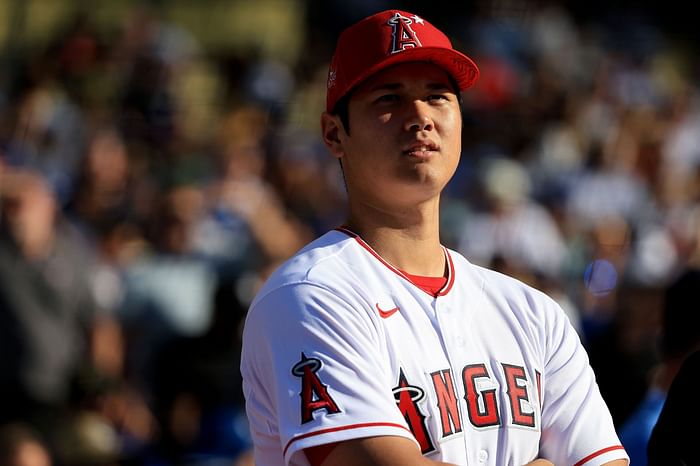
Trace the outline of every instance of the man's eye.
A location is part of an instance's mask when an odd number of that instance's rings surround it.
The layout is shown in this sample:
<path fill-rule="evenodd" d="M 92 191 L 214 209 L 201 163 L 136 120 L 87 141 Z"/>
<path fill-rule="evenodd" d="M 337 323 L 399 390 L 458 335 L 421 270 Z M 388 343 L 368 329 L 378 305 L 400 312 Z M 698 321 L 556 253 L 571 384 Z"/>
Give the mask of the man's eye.
<path fill-rule="evenodd" d="M 443 94 L 436 94 L 428 96 L 428 100 L 433 101 L 445 100 L 449 100 L 448 96 Z"/>
<path fill-rule="evenodd" d="M 375 100 L 378 102 L 394 102 L 398 101 L 399 97 L 397 94 L 386 94 L 380 96 Z"/>

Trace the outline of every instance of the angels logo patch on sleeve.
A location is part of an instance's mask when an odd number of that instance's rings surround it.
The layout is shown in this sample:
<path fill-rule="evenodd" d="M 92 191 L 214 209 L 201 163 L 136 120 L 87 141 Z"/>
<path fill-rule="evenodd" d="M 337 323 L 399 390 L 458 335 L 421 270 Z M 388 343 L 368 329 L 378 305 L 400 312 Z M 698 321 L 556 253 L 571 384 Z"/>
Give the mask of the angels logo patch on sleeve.
<path fill-rule="evenodd" d="M 328 392 L 327 385 L 322 383 L 317 373 L 322 366 L 322 360 L 315 358 L 308 358 L 302 351 L 301 356 L 301 360 L 294 365 L 291 370 L 292 374 L 302 379 L 300 395 L 301 401 L 301 422 L 302 424 L 312 421 L 314 412 L 320 410 L 325 410 L 327 414 L 335 414 L 340 412 L 338 405 Z"/>

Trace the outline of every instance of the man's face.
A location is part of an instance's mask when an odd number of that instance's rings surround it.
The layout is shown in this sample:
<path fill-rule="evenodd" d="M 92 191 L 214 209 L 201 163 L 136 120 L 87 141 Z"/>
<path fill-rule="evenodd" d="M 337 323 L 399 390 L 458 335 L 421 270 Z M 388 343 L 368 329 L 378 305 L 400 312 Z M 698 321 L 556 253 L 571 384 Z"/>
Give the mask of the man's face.
<path fill-rule="evenodd" d="M 454 173 L 458 162 L 461 148 L 461 117 L 458 99 L 447 73 L 437 66 L 427 63 L 414 62 L 397 65 L 379 72 L 360 85 L 352 94 L 348 108 L 350 135 L 340 128 L 337 134 L 338 144 L 329 146 L 336 157 L 341 158 L 350 199 L 382 207 L 410 206 L 436 198 Z"/>

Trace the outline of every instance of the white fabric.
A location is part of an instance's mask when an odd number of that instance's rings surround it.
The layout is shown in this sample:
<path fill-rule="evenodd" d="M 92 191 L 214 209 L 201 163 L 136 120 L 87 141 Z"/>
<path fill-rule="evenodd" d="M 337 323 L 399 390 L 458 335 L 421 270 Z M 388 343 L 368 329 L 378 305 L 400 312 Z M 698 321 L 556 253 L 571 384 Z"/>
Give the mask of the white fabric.
<path fill-rule="evenodd" d="M 415 404 L 427 429 L 433 450 L 423 453 L 429 458 L 461 465 L 522 465 L 540 456 L 559 464 L 598 465 L 611 459 L 627 457 L 618 440 L 607 408 L 601 397 L 585 352 L 576 334 L 558 305 L 545 295 L 513 279 L 472 264 L 455 252 L 446 250 L 450 265 L 449 281 L 437 299 L 412 284 L 400 272 L 384 262 L 362 240 L 345 231 L 331 231 L 305 248 L 273 274 L 252 304 L 245 324 L 242 370 L 248 415 L 255 444 L 255 460 L 257 466 L 307 465 L 303 448 L 354 438 L 392 434 L 412 438 L 409 422 L 398 408 L 400 399 L 405 407 Z M 302 380 L 299 363 L 305 358 L 310 365 L 338 409 L 314 409 L 311 421 L 302 423 Z M 492 397 L 497 401 L 497 424 L 477 427 L 472 420 L 482 414 Z M 454 419 L 440 413 L 449 396 L 438 397 L 438 385 L 443 395 L 453 393 L 458 409 Z M 474 387 L 479 395 L 470 413 L 465 395 L 467 386 Z M 517 410 L 523 425 L 533 418 L 534 426 L 514 425 L 513 416 Z M 487 376 L 464 380 L 464 376 L 485 370 Z M 384 311 L 399 310 L 383 319 L 376 307 Z M 398 390 L 401 373 L 405 379 L 403 389 Z M 506 380 L 506 370 L 511 374 L 510 388 Z M 538 394 L 538 373 L 543 401 Z"/>

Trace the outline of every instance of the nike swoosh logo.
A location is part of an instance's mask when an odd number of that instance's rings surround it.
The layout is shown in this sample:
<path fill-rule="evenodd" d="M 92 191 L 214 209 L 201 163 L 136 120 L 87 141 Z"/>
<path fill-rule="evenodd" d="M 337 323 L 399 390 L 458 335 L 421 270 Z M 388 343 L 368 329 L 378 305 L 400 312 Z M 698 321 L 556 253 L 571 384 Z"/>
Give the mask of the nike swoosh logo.
<path fill-rule="evenodd" d="M 379 303 L 376 303 L 376 308 L 379 313 L 380 317 L 387 319 L 398 311 L 399 311 L 399 307 L 396 307 L 392 309 L 387 310 L 383 310 L 379 307 Z"/>

